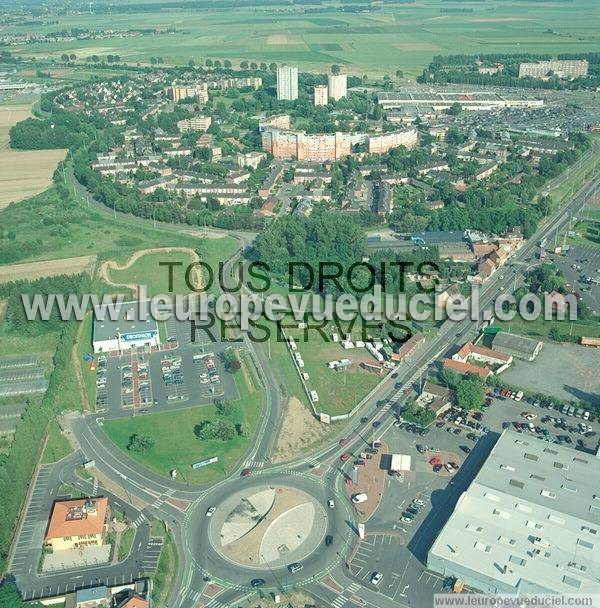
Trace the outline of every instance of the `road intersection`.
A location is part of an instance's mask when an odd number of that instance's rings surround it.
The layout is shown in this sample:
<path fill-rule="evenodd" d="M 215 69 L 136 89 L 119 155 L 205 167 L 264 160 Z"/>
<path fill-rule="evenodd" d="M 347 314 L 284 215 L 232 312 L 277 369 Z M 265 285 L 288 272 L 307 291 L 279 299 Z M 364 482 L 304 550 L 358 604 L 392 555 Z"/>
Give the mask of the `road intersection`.
<path fill-rule="evenodd" d="M 54 465 L 44 465 L 39 469 L 27 511 L 19 529 L 9 568 L 26 600 L 99 583 L 111 584 L 133 580 L 148 571 L 142 567 L 144 558 L 152 553 L 149 519 L 155 518 L 165 522 L 171 532 L 179 554 L 180 567 L 166 608 L 179 608 L 236 606 L 261 592 L 276 591 L 284 594 L 295 588 L 308 588 L 313 595 L 338 608 L 349 604 L 382 608 L 404 606 L 408 587 L 400 571 L 396 581 L 387 581 L 386 585 L 394 585 L 392 598 L 355 577 L 347 560 L 357 539 L 357 517 L 343 490 L 347 467 L 338 460 L 343 452 L 359 453 L 373 440 L 372 423 L 378 422 L 376 439 L 382 437 L 391 428 L 395 406 L 402 403 L 404 392 L 424 370 L 452 347 L 475 336 L 482 323 L 482 317 L 458 322 L 445 321 L 436 337 L 425 343 L 417 355 L 401 364 L 380 383 L 359 414 L 369 420 L 364 424 L 352 419 L 341 425 L 328 445 L 311 454 L 283 464 L 271 464 L 270 459 L 283 401 L 279 385 L 270 370 L 267 356 L 244 334 L 244 345 L 252 358 L 265 394 L 264 410 L 250 450 L 229 477 L 211 486 L 191 485 L 153 473 L 108 444 L 101 428 L 102 421 L 91 415 L 72 414 L 65 419 L 66 429 L 79 447 L 78 451 Z M 208 506 L 222 504 L 232 492 L 245 488 L 283 485 L 294 487 L 311 495 L 324 506 L 331 497 L 335 499 L 336 508 L 326 510 L 327 530 L 335 539 L 334 545 L 305 555 L 302 571 L 292 574 L 285 567 L 261 568 L 260 572 L 229 563 L 207 542 L 209 519 L 205 516 Z M 85 460 L 94 460 L 98 475 L 110 482 L 110 489 L 102 489 L 113 504 L 138 526 L 130 558 L 114 566 L 100 566 L 77 573 L 69 571 L 40 575 L 30 566 L 39 562 L 41 547 L 39 540 L 40 527 L 61 483 L 69 483 L 92 496 L 95 486 L 77 475 L 76 470 Z M 527 268 L 533 263 L 540 241 L 551 241 L 596 192 L 600 181 L 595 177 L 545 223 L 515 254 L 505 268 L 491 276 L 480 291 L 481 310 L 489 308 L 500 293 L 511 293 L 521 285 Z M 419 546 L 406 546 L 407 560 L 405 566 L 425 571 L 422 563 L 431 539 L 420 535 Z M 229 276 L 243 249 L 250 242 L 251 236 L 238 235 L 242 244 L 236 255 L 227 262 Z M 452 492 L 455 499 L 470 480 L 466 470 Z M 253 463 L 251 476 L 239 478 L 244 461 Z M 262 590 L 253 589 L 249 581 L 259 577 L 265 581 Z M 340 447 L 339 440 L 348 437 L 348 444 Z M 409 553 L 417 558 L 411 565 Z"/>

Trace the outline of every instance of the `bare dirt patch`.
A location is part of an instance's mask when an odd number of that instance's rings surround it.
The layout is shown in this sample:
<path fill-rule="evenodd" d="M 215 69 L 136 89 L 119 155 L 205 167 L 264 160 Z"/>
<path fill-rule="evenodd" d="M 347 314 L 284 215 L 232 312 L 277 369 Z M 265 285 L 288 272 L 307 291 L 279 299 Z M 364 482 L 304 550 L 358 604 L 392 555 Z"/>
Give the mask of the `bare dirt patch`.
<path fill-rule="evenodd" d="M 0 283 L 10 282 L 18 280 L 34 280 L 39 278 L 60 275 L 70 275 L 85 272 L 92 274 L 96 263 L 96 256 L 84 256 L 54 260 L 42 261 L 0 266 Z"/>
<path fill-rule="evenodd" d="M 53 174 L 59 162 L 65 158 L 66 150 L 29 150 L 25 151 L 8 149 L 0 149 L 0 210 L 13 202 L 17 202 L 38 194 L 51 186 Z"/>
<path fill-rule="evenodd" d="M 284 461 L 294 457 L 316 443 L 327 434 L 327 427 L 319 422 L 296 397 L 291 397 L 288 402 L 283 418 L 282 426 L 277 441 L 273 457 L 274 462 Z"/>

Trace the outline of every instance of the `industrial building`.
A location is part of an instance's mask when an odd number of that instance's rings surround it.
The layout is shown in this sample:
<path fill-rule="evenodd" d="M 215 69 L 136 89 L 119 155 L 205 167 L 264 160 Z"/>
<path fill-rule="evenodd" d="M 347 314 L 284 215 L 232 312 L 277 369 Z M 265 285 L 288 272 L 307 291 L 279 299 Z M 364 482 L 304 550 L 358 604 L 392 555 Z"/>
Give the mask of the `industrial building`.
<path fill-rule="evenodd" d="M 296 100 L 298 97 L 298 67 L 284 65 L 277 68 L 277 100 Z"/>
<path fill-rule="evenodd" d="M 459 499 L 452 514 L 430 549 L 427 560 L 428 568 L 445 576 L 457 577 L 470 587 L 486 593 L 528 594 L 532 593 L 569 594 L 600 594 L 600 552 L 597 547 L 600 539 L 600 457 L 559 445 L 551 444 L 538 438 L 508 430 L 503 433 L 472 483 Z"/>
<path fill-rule="evenodd" d="M 543 107 L 544 103 L 542 99 L 535 99 L 524 97 L 507 97 L 494 92 L 424 92 L 418 91 L 408 92 L 382 92 L 378 94 L 378 102 L 384 110 L 402 109 L 409 107 L 423 108 L 424 107 L 439 111 L 445 110 L 457 103 L 464 110 L 491 110 L 497 108 L 508 108 L 512 107 L 523 108 Z"/>
<path fill-rule="evenodd" d="M 160 343 L 157 321 L 149 315 L 147 320 L 138 320 L 138 302 L 129 302 L 122 304 L 120 318 L 114 321 L 109 318 L 107 313 L 101 321 L 95 310 L 92 341 L 94 353 L 124 351 L 136 348 L 151 347 L 158 347 Z"/>
<path fill-rule="evenodd" d="M 533 361 L 542 349 L 543 342 L 532 338 L 503 331 L 496 334 L 492 341 L 492 348 L 508 355 L 529 361 Z"/>

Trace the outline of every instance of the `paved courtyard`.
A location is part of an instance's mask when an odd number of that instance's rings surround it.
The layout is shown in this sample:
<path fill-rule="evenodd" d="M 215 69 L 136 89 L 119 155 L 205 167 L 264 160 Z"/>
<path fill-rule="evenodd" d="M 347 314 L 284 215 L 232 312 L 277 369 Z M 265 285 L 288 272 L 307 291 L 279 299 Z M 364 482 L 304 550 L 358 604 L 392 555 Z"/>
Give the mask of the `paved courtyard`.
<path fill-rule="evenodd" d="M 600 406 L 600 353 L 600 349 L 572 344 L 563 344 L 545 343 L 540 353 L 534 362 L 527 362 L 515 359 L 512 367 L 502 374 L 501 378 L 509 384 L 534 392 L 539 392 L 566 401 L 575 400 L 584 400 Z"/>

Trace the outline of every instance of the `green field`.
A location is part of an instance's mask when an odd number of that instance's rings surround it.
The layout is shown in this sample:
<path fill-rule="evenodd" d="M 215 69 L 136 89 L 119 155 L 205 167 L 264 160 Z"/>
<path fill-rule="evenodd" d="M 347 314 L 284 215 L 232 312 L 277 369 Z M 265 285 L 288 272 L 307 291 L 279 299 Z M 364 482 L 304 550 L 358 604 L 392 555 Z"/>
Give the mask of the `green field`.
<path fill-rule="evenodd" d="M 159 474 L 167 476 L 170 470 L 176 468 L 182 480 L 193 483 L 212 482 L 228 474 L 242 457 L 249 444 L 251 437 L 238 436 L 227 442 L 215 441 L 201 441 L 194 434 L 194 426 L 204 421 L 211 421 L 217 418 L 215 405 L 209 405 L 147 415 L 140 417 L 106 420 L 104 424 L 104 429 L 109 438 L 121 449 L 125 451 L 133 458 Z M 262 391 L 249 390 L 241 371 L 235 377 L 240 397 L 238 401 L 238 418 L 233 422 L 241 424 L 246 423 L 252 429 L 256 429 L 262 407 Z M 127 451 L 130 436 L 135 433 L 151 437 L 154 441 L 154 446 L 143 453 Z M 216 455 L 220 458 L 218 462 L 197 470 L 191 468 L 191 464 Z"/>
<path fill-rule="evenodd" d="M 324 70 L 331 63 L 344 64 L 350 73 L 379 75 L 401 69 L 409 76 L 415 76 L 428 64 L 433 56 L 441 54 L 511 52 L 560 53 L 600 50 L 600 41 L 597 25 L 600 21 L 600 4 L 595 0 L 560 1 L 544 3 L 523 0 L 512 2 L 492 0 L 453 4 L 433 0 L 384 6 L 366 13 L 346 13 L 331 7 L 317 14 L 303 13 L 296 7 L 259 7 L 254 11 L 240 10 L 212 11 L 172 9 L 132 13 L 57 15 L 46 25 L 37 25 L 27 29 L 45 32 L 75 27 L 95 29 L 174 28 L 175 34 L 91 40 L 13 47 L 16 54 L 31 57 L 59 57 L 64 51 L 81 56 L 116 54 L 128 62 L 147 62 L 151 56 L 161 56 L 167 64 L 182 64 L 193 58 L 197 63 L 205 58 L 273 62 L 293 62 L 305 68 Z M 448 6 L 472 9 L 470 13 L 447 13 Z M 22 31 L 18 24 L 3 27 L 3 32 Z"/>

